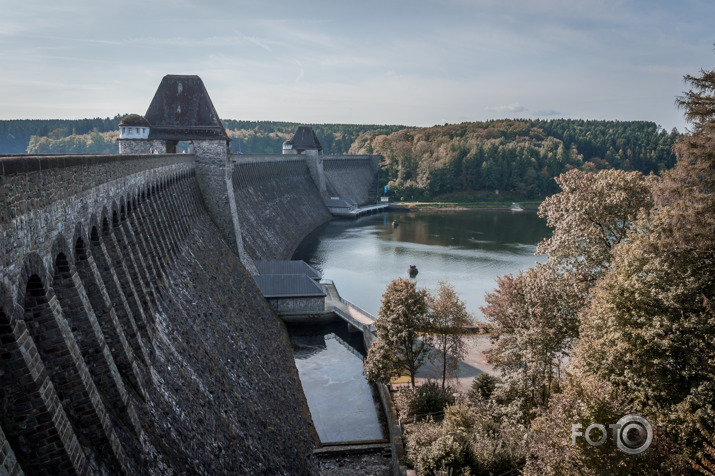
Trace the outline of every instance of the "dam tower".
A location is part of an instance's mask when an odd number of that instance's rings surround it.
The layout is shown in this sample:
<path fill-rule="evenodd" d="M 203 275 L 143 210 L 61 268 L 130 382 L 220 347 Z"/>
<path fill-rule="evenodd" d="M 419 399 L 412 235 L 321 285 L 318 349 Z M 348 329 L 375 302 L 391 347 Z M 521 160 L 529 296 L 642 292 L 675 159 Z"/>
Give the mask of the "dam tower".
<path fill-rule="evenodd" d="M 176 154 L 180 143 L 185 142 L 185 151 L 195 155 L 196 178 L 210 216 L 221 232 L 224 239 L 238 254 L 245 266 L 252 268 L 253 262 L 244 251 L 240 227 L 236 213 L 232 182 L 232 169 L 229 150 L 230 140 L 201 78 L 196 75 L 166 75 L 162 80 L 144 116 L 133 114 L 125 117 L 120 124 L 120 136 L 119 141 L 120 153 L 151 153 Z M 137 131 L 141 128 L 143 132 L 140 138 Z"/>

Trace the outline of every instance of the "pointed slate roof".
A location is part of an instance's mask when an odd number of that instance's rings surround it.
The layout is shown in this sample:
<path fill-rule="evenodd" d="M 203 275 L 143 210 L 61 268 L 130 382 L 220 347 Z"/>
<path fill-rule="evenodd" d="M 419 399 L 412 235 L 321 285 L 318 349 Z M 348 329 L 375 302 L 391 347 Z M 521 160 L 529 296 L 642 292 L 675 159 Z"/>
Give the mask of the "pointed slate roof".
<path fill-rule="evenodd" d="M 286 144 L 290 144 L 294 150 L 301 152 L 305 150 L 315 150 L 322 151 L 323 149 L 312 127 L 305 125 L 298 126 L 298 128 L 293 137 L 284 143 Z"/>
<path fill-rule="evenodd" d="M 162 80 L 144 117 L 151 125 L 149 139 L 178 140 L 200 139 L 205 140 L 228 140 L 228 137 L 203 83 L 199 76 L 193 75 L 167 75 Z"/>

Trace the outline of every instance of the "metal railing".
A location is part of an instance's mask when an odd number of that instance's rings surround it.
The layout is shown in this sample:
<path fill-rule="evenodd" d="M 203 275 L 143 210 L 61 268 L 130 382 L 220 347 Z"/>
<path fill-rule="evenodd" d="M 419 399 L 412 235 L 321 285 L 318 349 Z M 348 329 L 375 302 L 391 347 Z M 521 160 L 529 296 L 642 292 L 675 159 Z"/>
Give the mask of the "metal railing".
<path fill-rule="evenodd" d="M 375 322 L 378 318 L 351 302 L 341 296 L 333 280 L 323 278 L 319 283 L 332 286 L 339 301 L 347 307 L 351 308 Z M 343 312 L 342 309 L 333 306 L 326 310 L 331 310 L 341 315 L 345 319 L 352 323 L 357 327 L 361 329 L 366 328 L 371 334 L 375 334 L 376 330 L 374 324 L 365 324 L 356 320 L 355 318 L 348 313 Z"/>

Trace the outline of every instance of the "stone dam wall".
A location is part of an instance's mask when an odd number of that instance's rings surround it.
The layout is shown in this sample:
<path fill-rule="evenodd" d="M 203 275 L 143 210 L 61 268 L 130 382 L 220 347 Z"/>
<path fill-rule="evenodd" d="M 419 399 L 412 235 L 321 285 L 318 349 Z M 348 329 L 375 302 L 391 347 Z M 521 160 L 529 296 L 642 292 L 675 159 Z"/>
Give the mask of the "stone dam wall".
<path fill-rule="evenodd" d="M 282 155 L 265 156 L 233 155 L 233 190 L 245 249 L 253 260 L 285 260 L 290 258 L 297 247 L 305 236 L 320 225 L 330 220 L 331 216 L 313 179 L 304 158 L 300 156 Z"/>
<path fill-rule="evenodd" d="M 329 196 L 336 196 L 344 198 L 351 198 L 361 205 L 375 202 L 377 195 L 377 175 L 379 164 L 379 156 L 324 156 L 323 163 L 327 189 Z"/>
<path fill-rule="evenodd" d="M 263 299 L 227 235 L 231 224 L 218 228 L 206 205 L 213 195 L 206 193 L 198 179 L 200 162 L 193 154 L 0 157 L 0 474 L 314 474 L 317 470 L 312 455 L 317 440 L 293 360 L 285 327 Z M 228 216 L 240 223 L 241 239 L 253 259 L 286 258 L 309 231 L 330 218 L 304 160 L 298 159 L 266 160 L 264 164 L 226 156 L 236 204 Z"/>

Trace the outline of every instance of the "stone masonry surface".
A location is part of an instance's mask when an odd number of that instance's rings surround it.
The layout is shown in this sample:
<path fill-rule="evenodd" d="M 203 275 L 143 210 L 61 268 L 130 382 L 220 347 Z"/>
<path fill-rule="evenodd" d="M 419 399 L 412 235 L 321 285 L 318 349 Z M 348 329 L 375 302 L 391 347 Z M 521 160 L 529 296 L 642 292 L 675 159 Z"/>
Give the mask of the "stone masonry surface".
<path fill-rule="evenodd" d="M 0 423 L 0 474 L 226 474 L 315 474 L 318 469 L 312 453 L 316 438 L 293 361 L 285 327 L 263 299 L 227 236 L 237 225 L 229 214 L 224 225 L 206 210 L 207 197 L 197 180 L 197 159 L 192 155 L 139 155 L 18 157 L 0 158 L 0 399 L 4 403 Z M 250 182 L 264 199 L 279 202 L 279 189 L 305 194 L 308 199 L 282 202 L 310 220 L 298 229 L 285 229 L 293 222 L 280 223 L 295 213 L 268 206 L 278 216 L 262 214 L 256 229 L 243 227 L 244 240 L 265 254 L 273 243 L 284 256 L 316 225 L 328 219 L 304 164 L 273 168 L 258 173 L 267 183 Z M 235 199 L 240 218 L 246 219 L 246 193 L 240 192 Z M 275 234 L 267 244 L 252 234 L 264 232 Z M 227 167 L 225 185 L 236 180 Z"/>
<path fill-rule="evenodd" d="M 281 155 L 275 160 L 256 161 L 250 156 L 233 156 L 233 184 L 238 216 L 247 253 L 255 260 L 285 260 L 290 258 L 296 248 L 305 236 L 320 225 L 330 220 L 331 216 L 310 174 L 305 160 L 300 156 Z"/>
<path fill-rule="evenodd" d="M 328 194 L 332 196 L 352 199 L 359 205 L 363 205 L 376 202 L 377 174 L 379 162 L 379 156 L 323 156 L 323 165 Z"/>

